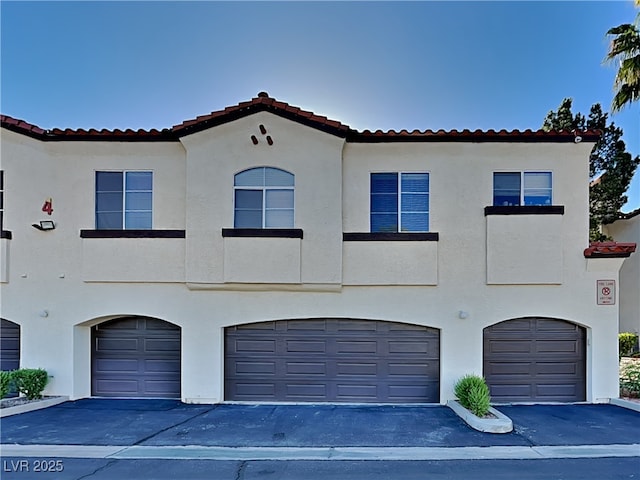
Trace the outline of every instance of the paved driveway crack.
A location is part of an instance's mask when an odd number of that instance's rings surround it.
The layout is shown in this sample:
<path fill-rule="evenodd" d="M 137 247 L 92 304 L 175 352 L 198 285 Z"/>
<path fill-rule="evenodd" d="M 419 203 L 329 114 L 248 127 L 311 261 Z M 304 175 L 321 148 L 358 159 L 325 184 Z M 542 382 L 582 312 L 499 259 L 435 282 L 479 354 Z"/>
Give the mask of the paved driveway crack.
<path fill-rule="evenodd" d="M 170 425 L 147 436 L 143 438 L 132 444 L 132 446 L 140 445 L 144 442 L 169 430 L 180 426 L 198 417 L 208 413 L 216 409 L 219 405 L 215 405 L 205 411 L 196 414 L 182 421 L 175 424 Z"/>
<path fill-rule="evenodd" d="M 99 472 L 104 470 L 108 468 L 112 465 L 116 463 L 117 463 L 118 460 L 113 459 L 115 460 L 111 460 L 104 465 L 94 470 L 94 471 L 90 473 L 77 478 L 76 480 L 81 480 L 93 477 L 95 475 Z"/>

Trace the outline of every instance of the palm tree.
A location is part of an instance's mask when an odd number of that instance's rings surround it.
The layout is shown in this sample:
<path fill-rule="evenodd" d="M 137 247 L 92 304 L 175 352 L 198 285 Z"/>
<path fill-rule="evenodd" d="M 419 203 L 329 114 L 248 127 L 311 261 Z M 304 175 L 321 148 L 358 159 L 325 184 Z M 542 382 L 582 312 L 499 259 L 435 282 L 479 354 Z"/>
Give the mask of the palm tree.
<path fill-rule="evenodd" d="M 619 68 L 614 83 L 614 88 L 616 92 L 612 102 L 612 111 L 615 112 L 619 111 L 625 106 L 640 99 L 640 31 L 636 25 L 630 24 L 623 24 L 608 30 L 607 35 L 613 36 L 607 56 L 606 60 L 610 61 L 618 59 L 619 63 Z M 635 0 L 636 6 L 640 6 L 640 0 Z M 640 22 L 640 13 L 637 18 Z"/>

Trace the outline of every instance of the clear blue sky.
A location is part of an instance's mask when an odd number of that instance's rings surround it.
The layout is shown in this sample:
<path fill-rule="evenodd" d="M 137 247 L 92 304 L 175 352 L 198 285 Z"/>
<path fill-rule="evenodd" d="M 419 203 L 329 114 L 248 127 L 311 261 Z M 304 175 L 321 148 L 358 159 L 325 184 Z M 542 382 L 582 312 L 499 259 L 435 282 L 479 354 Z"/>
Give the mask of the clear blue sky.
<path fill-rule="evenodd" d="M 592 103 L 601 103 L 607 112 L 611 101 L 615 65 L 602 65 L 608 42 L 605 33 L 611 26 L 633 22 L 637 13 L 632 0 L 585 1 L 479 2 L 38 2 L 1 0 L 1 112 L 45 128 L 168 128 L 185 120 L 250 99 L 263 90 L 280 100 L 340 121 L 358 129 L 538 129 L 548 111 L 557 108 L 564 97 L 574 98 L 574 110 L 587 114 Z M 640 155 L 640 103 L 611 118 L 626 131 L 624 138 L 632 155 Z M 624 212 L 640 208 L 640 172 L 634 180 Z"/>

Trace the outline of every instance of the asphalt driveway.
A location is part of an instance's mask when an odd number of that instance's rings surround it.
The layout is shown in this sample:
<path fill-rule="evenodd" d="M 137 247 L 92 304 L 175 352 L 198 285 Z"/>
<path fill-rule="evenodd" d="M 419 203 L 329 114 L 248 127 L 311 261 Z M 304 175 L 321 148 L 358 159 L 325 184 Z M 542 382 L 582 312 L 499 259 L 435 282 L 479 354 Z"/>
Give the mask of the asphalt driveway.
<path fill-rule="evenodd" d="M 36 411 L 3 418 L 1 422 L 0 440 L 2 444 L 37 445 L 67 445 L 174 446 L 191 445 L 237 447 L 463 447 L 562 445 L 610 445 L 638 443 L 637 433 L 640 429 L 640 413 L 610 405 L 531 405 L 497 407 L 514 421 L 514 432 L 507 434 L 491 434 L 478 432 L 470 428 L 446 406 L 427 406 L 291 405 L 188 405 L 172 400 L 141 400 L 83 399 Z"/>

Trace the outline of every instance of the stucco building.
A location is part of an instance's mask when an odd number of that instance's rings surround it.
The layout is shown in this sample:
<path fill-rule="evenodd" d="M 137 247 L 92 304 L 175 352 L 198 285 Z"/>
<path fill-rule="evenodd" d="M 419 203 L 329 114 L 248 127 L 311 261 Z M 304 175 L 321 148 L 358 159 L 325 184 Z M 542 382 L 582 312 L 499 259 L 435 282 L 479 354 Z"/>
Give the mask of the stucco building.
<path fill-rule="evenodd" d="M 619 328 L 620 332 L 640 333 L 640 256 L 634 255 L 625 260 L 620 270 L 620 317 Z M 640 243 L 640 208 L 624 215 L 613 223 L 603 226 L 603 231 L 617 242 L 634 243 Z"/>
<path fill-rule="evenodd" d="M 3 345 L 3 365 L 46 368 L 52 376 L 47 393 L 71 396 L 175 397 L 187 402 L 257 401 L 344 402 L 445 402 L 453 397 L 453 384 L 464 373 L 485 374 L 495 401 L 603 401 L 617 396 L 618 270 L 635 248 L 633 244 L 588 245 L 588 157 L 598 132 L 486 131 L 363 132 L 260 94 L 251 100 L 160 131 L 45 130 L 24 121 L 2 116 L 2 237 L 0 244 Z"/>

